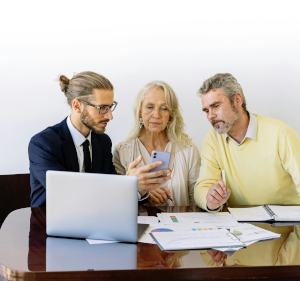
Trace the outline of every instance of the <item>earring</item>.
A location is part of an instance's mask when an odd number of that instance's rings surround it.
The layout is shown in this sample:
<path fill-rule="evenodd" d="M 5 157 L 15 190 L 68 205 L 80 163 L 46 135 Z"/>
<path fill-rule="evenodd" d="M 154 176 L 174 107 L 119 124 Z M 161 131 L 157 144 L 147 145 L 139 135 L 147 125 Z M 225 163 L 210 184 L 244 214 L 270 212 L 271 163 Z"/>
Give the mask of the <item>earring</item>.
<path fill-rule="evenodd" d="M 141 116 L 139 120 L 141 121 L 139 121 L 140 125 L 139 124 L 140 128 L 142 128 L 144 124 L 142 119 Z"/>

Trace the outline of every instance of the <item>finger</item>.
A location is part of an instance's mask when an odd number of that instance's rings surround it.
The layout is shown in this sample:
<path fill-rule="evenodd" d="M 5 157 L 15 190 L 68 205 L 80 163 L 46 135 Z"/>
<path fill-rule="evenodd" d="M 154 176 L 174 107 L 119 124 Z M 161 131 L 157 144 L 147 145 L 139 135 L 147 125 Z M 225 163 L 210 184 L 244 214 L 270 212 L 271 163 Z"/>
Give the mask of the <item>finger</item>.
<path fill-rule="evenodd" d="M 214 256 L 220 251 L 216 250 L 207 250 L 207 252 L 212 256 Z"/>
<path fill-rule="evenodd" d="M 135 168 L 142 160 L 142 155 L 139 155 L 134 161 L 129 164 L 129 169 Z"/>
<path fill-rule="evenodd" d="M 151 163 L 142 167 L 141 166 L 141 171 L 144 172 L 148 172 L 148 171 L 157 167 L 163 164 L 163 162 L 161 161 L 158 161 Z"/>
<path fill-rule="evenodd" d="M 227 195 L 226 200 L 228 200 L 231 194 L 231 190 L 228 188 L 226 188 Z"/>
<path fill-rule="evenodd" d="M 223 190 L 227 188 L 226 187 L 224 181 L 221 179 L 219 179 L 218 182 L 218 184 Z"/>
<path fill-rule="evenodd" d="M 154 193 L 150 193 L 149 196 L 149 200 L 157 204 L 161 203 L 160 202 L 158 198 L 154 195 L 152 194 Z"/>
<path fill-rule="evenodd" d="M 168 202 L 168 198 L 165 192 L 162 188 L 160 188 L 156 190 L 162 197 L 164 201 L 163 203 L 167 203 Z"/>
<path fill-rule="evenodd" d="M 164 175 L 170 174 L 171 170 L 169 169 L 165 169 L 167 170 L 161 170 L 153 172 L 148 173 L 148 176 L 151 178 L 158 177 Z"/>
<path fill-rule="evenodd" d="M 167 195 L 171 197 L 172 195 L 170 190 L 166 185 L 162 185 L 161 188 Z"/>
<path fill-rule="evenodd" d="M 209 191 L 208 193 L 212 196 L 217 200 L 220 202 L 224 199 L 224 192 L 222 188 L 218 185 L 214 185 Z"/>
<path fill-rule="evenodd" d="M 143 177 L 143 184 L 153 184 L 161 182 L 164 182 L 170 179 L 170 176 L 164 176 L 166 177 L 152 178 Z"/>
<path fill-rule="evenodd" d="M 162 185 L 163 184 L 159 184 L 155 183 L 157 184 L 151 184 L 143 185 L 143 187 L 139 188 L 139 190 L 147 192 L 153 190 L 155 190 L 161 187 Z"/>
<path fill-rule="evenodd" d="M 154 191 L 151 191 L 152 196 L 157 198 L 159 201 L 158 203 L 163 203 L 165 202 L 163 197 L 162 194 L 161 195 L 158 191 L 160 190 L 158 189 Z M 162 193 L 164 193 L 163 191 Z"/>

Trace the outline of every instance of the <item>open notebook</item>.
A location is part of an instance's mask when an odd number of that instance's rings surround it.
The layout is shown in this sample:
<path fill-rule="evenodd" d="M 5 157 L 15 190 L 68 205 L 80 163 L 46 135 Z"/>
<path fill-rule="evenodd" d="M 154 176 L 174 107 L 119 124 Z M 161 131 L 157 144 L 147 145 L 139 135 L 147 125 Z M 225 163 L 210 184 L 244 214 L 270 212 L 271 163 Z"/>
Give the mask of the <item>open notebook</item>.
<path fill-rule="evenodd" d="M 262 205 L 264 206 L 245 208 L 228 208 L 229 211 L 237 221 L 271 221 L 269 220 L 276 221 L 300 221 L 300 206 L 287 206 L 267 205 Z"/>

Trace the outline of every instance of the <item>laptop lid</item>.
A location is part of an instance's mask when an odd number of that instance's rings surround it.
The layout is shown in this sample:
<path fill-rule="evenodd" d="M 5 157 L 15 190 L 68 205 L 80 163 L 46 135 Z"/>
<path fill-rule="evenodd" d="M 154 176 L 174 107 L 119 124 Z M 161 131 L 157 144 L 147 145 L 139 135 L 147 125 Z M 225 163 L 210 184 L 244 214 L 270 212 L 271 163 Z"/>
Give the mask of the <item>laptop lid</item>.
<path fill-rule="evenodd" d="M 138 182 L 137 177 L 88 173 L 51 171 L 47 171 L 46 176 L 46 230 L 48 235 L 55 236 L 96 239 L 113 240 L 128 242 L 137 242 L 137 228 L 138 200 L 137 196 L 138 190 Z"/>

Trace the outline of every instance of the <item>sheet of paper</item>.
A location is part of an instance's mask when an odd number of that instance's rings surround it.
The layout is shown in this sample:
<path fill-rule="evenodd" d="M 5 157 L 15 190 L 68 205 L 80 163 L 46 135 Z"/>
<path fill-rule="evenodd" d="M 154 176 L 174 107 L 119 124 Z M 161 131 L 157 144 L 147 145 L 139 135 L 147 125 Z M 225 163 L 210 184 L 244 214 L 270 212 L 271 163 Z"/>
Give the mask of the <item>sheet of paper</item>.
<path fill-rule="evenodd" d="M 158 224 L 158 217 L 152 216 L 138 216 L 138 224 L 145 224 L 154 225 Z"/>
<path fill-rule="evenodd" d="M 165 232 L 186 231 L 208 231 L 217 230 L 218 228 L 214 225 L 209 225 L 203 224 L 199 225 L 191 224 L 186 224 L 170 225 L 159 223 L 159 224 L 151 226 L 149 226 L 143 234 L 138 241 L 138 242 L 145 243 L 156 244 L 156 243 L 150 235 L 150 233 L 157 232 Z"/>
<path fill-rule="evenodd" d="M 250 224 L 244 223 L 246 224 L 239 224 L 239 226 L 230 229 L 230 232 L 234 234 L 236 236 L 243 242 L 249 242 L 254 241 L 272 239 L 281 237 L 279 236 L 281 235 Z"/>
<path fill-rule="evenodd" d="M 208 224 L 212 224 L 220 228 L 223 227 L 229 227 L 227 228 L 233 227 L 238 225 L 238 223 L 229 212 L 222 212 L 211 214 L 213 213 L 203 212 L 188 212 L 186 213 L 162 213 L 162 217 L 163 223 L 168 224 L 191 223 Z"/>
<path fill-rule="evenodd" d="M 230 257 L 233 253 L 234 252 L 243 248 L 244 247 L 235 247 L 233 248 L 213 248 L 213 249 L 224 252 L 231 252 L 231 253 Z M 246 245 L 244 246 L 248 246 L 257 242 L 258 242 L 258 240 L 256 241 L 247 242 L 243 243 Z"/>
<path fill-rule="evenodd" d="M 258 206 L 260 207 L 241 208 L 228 208 L 229 211 L 237 221 L 265 221 L 270 220 L 272 219 L 268 213 L 263 206 Z"/>
<path fill-rule="evenodd" d="M 217 229 L 219 230 L 205 231 L 194 231 L 154 232 L 150 233 L 156 241 L 161 250 L 184 250 L 203 249 L 225 247 L 236 247 L 243 246 L 242 242 L 229 232 L 225 229 Z"/>
<path fill-rule="evenodd" d="M 98 244 L 113 243 L 118 243 L 119 241 L 103 240 L 90 239 L 86 239 L 86 241 L 90 244 Z"/>
<path fill-rule="evenodd" d="M 300 221 L 300 206 L 281 206 L 269 205 L 269 207 L 273 212 L 276 215 L 275 220 L 278 221 Z"/>

